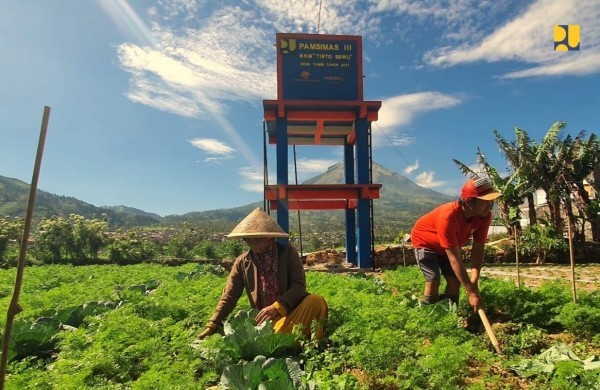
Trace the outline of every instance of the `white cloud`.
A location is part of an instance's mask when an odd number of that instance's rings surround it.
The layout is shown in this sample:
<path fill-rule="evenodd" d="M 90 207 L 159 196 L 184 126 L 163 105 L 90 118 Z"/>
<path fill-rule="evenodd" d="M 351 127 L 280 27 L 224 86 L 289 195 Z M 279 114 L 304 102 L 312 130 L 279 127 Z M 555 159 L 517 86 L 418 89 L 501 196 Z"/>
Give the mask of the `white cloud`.
<path fill-rule="evenodd" d="M 225 112 L 228 103 L 239 100 L 255 102 L 276 97 L 276 80 L 275 53 L 272 46 L 266 43 L 275 41 L 273 31 L 284 31 L 310 33 L 345 34 L 358 34 L 378 45 L 392 41 L 398 37 L 382 29 L 383 21 L 401 16 L 401 21 L 393 22 L 409 29 L 401 36 L 411 36 L 410 32 L 416 29 L 415 23 L 432 23 L 442 30 L 442 40 L 475 39 L 483 34 L 498 13 L 514 8 L 521 3 L 514 0 L 501 2 L 473 0 L 430 0 L 426 2 L 407 0 L 327 0 L 310 0 L 299 2 L 283 2 L 276 0 L 241 1 L 234 5 L 227 1 L 217 7 L 207 0 L 161 0 L 146 13 L 152 18 L 151 28 L 144 27 L 153 44 L 146 46 L 126 43 L 119 46 L 119 58 L 122 68 L 131 74 L 130 90 L 126 94 L 133 101 L 183 116 L 204 117 L 207 112 Z M 461 49 L 457 48 L 430 53 L 430 63 L 439 65 L 443 58 L 454 58 Z M 511 47 L 511 55 L 520 50 Z"/>
<path fill-rule="evenodd" d="M 254 183 L 248 182 L 250 183 L 244 183 L 240 184 L 240 188 L 249 192 L 262 193 L 263 193 L 264 189 L 263 183 Z"/>
<path fill-rule="evenodd" d="M 487 176 L 486 175 L 486 171 L 484 165 L 481 164 L 477 162 L 472 163 L 474 164 L 468 165 L 466 166 L 477 175 L 483 177 Z M 508 171 L 504 171 L 500 170 L 502 171 L 496 172 L 502 177 L 508 177 L 509 173 Z"/>
<path fill-rule="evenodd" d="M 226 157 L 208 157 L 204 159 L 204 162 L 208 162 L 210 163 L 214 162 L 217 163 L 223 160 L 233 159 L 233 156 L 228 156 Z"/>
<path fill-rule="evenodd" d="M 404 134 L 400 134 L 391 137 L 392 143 L 394 146 L 398 146 L 402 147 L 404 146 L 408 146 L 414 143 L 415 142 L 415 138 Z"/>
<path fill-rule="evenodd" d="M 510 72 L 500 77 L 506 79 L 530 77 L 543 76 L 553 76 L 569 74 L 574 75 L 586 75 L 600 72 L 600 52 L 596 53 L 592 53 L 586 52 L 576 58 L 546 65 L 542 65 L 520 71 Z"/>
<path fill-rule="evenodd" d="M 428 111 L 447 108 L 451 108 L 461 103 L 459 98 L 452 96 L 443 94 L 439 92 L 429 91 L 397 96 L 383 99 L 382 106 L 379 112 L 377 124 L 385 128 L 393 128 L 410 124 L 416 115 Z"/>
<path fill-rule="evenodd" d="M 535 65 L 531 68 L 504 74 L 501 78 L 514 78 L 538 76 L 573 75 L 582 75 L 600 72 L 600 3 L 593 1 L 565 0 L 537 0 L 519 16 L 500 27 L 478 42 L 467 42 L 457 47 L 447 47 L 434 50 L 425 55 L 425 60 L 433 66 L 449 66 L 480 61 L 494 62 L 501 61 L 518 61 Z M 581 25 L 581 50 L 577 52 L 554 52 L 553 47 L 553 37 L 554 25 L 577 24 Z"/>
<path fill-rule="evenodd" d="M 164 18 L 168 19 L 183 15 L 184 19 L 188 20 L 193 19 L 199 9 L 203 3 L 207 3 L 207 0 L 159 0 L 158 4 L 164 8 Z"/>
<path fill-rule="evenodd" d="M 243 177 L 243 181 L 240 185 L 240 188 L 250 192 L 263 193 L 264 189 L 264 177 L 262 172 L 260 172 L 253 168 L 249 167 L 242 167 L 238 173 Z"/>
<path fill-rule="evenodd" d="M 415 163 L 415 164 L 407 166 L 404 170 L 404 173 L 409 175 L 419 168 L 419 162 L 418 159 Z"/>
<path fill-rule="evenodd" d="M 396 134 L 401 128 L 410 124 L 418 114 L 424 113 L 433 110 L 449 108 L 454 107 L 463 102 L 460 98 L 432 91 L 403 95 L 383 99 L 382 105 L 378 115 L 378 120 L 375 124 L 373 134 L 373 146 L 380 146 L 388 145 L 391 143 L 397 146 L 405 146 L 414 142 L 414 138 L 408 136 L 403 134 Z"/>
<path fill-rule="evenodd" d="M 147 15 L 152 18 L 149 28 L 139 21 L 147 45 L 126 43 L 119 46 L 119 58 L 122 68 L 131 74 L 130 90 L 125 94 L 133 101 L 183 116 L 204 117 L 207 112 L 225 112 L 228 103 L 239 100 L 255 102 L 276 97 L 276 81 L 275 52 L 269 43 L 274 41 L 274 31 L 316 33 L 360 35 L 377 45 L 387 44 L 399 37 L 382 28 L 384 21 L 391 21 L 405 32 L 399 36 L 407 37 L 424 23 L 435 25 L 440 30 L 442 40 L 468 42 L 463 46 L 436 50 L 428 54 L 427 59 L 433 65 L 452 65 L 463 62 L 529 56 L 523 49 L 535 48 L 539 52 L 550 44 L 546 33 L 535 40 L 528 38 L 529 30 L 518 23 L 522 16 L 514 21 L 518 26 L 501 28 L 482 41 L 480 40 L 497 21 L 498 15 L 524 7 L 520 1 L 436 0 L 421 2 L 410 0 L 313 0 L 286 2 L 275 0 L 242 1 L 232 6 L 233 1 L 224 1 L 218 8 L 208 0 L 161 0 L 147 10 Z M 536 6 L 542 10 L 554 7 L 560 10 L 573 9 L 584 29 L 586 39 L 600 35 L 597 30 L 589 30 L 594 23 L 592 2 L 577 1 L 577 6 L 569 7 L 559 5 L 563 0 L 538 2 L 527 11 L 539 25 L 539 19 L 534 19 Z M 594 67 L 597 62 L 595 57 L 590 57 L 588 67 Z M 541 27 L 529 26 L 539 33 L 545 31 Z M 110 15 L 114 18 L 120 13 L 112 11 Z M 518 72 L 510 77 L 523 77 Z"/>
<path fill-rule="evenodd" d="M 178 86 L 192 88 L 200 87 L 202 82 L 201 78 L 196 77 L 190 67 L 163 52 L 150 48 L 141 48 L 135 45 L 129 44 L 120 45 L 120 53 L 123 66 L 134 69 L 142 69 L 150 73 L 155 75 L 166 83 L 178 87 Z"/>
<path fill-rule="evenodd" d="M 381 34 L 381 18 L 389 13 L 390 6 L 396 12 L 414 15 L 415 6 L 405 7 L 399 2 L 386 2 L 387 6 L 378 6 L 370 0 L 330 0 L 321 4 L 320 0 L 310 0 L 302 2 L 283 2 L 276 0 L 258 0 L 254 3 L 244 1 L 235 6 L 225 4 L 215 9 L 208 1 L 174 0 L 160 0 L 157 5 L 149 8 L 147 13 L 153 20 L 149 29 L 140 21 L 147 39 L 140 42 L 152 42 L 146 46 L 132 43 L 124 43 L 118 47 L 119 61 L 124 70 L 131 74 L 130 90 L 125 94 L 133 101 L 184 116 L 202 117 L 208 112 L 224 112 L 227 102 L 239 100 L 256 101 L 276 97 L 276 80 L 275 53 L 272 46 L 264 44 L 275 41 L 273 31 L 316 33 L 321 8 L 319 32 L 331 34 L 359 34 L 376 41 Z M 427 7 L 418 6 L 417 14 L 427 13 Z M 435 6 L 431 8 L 441 10 L 442 6 Z M 436 12 L 440 17 L 446 13 Z M 183 26 L 180 17 L 184 18 Z"/>
<path fill-rule="evenodd" d="M 297 159 L 298 182 L 300 183 L 309 178 L 327 171 L 328 168 L 333 165 L 340 162 L 339 160 L 317 159 L 305 159 Z M 250 167 L 243 167 L 238 173 L 243 178 L 240 187 L 241 188 L 248 191 L 262 193 L 264 189 L 264 172 Z M 293 165 L 288 165 L 288 180 L 290 184 L 295 184 L 295 174 Z M 270 172 L 268 182 L 270 184 L 276 183 L 276 172 Z"/>
<path fill-rule="evenodd" d="M 256 170 L 250 167 L 243 167 L 238 173 L 246 179 L 253 181 L 263 181 L 263 173 Z"/>
<path fill-rule="evenodd" d="M 206 139 L 197 138 L 190 141 L 193 146 L 199 149 L 204 151 L 209 154 L 222 155 L 228 156 L 236 150 L 221 141 L 214 139 L 204 138 Z"/>
<path fill-rule="evenodd" d="M 298 177 L 298 183 L 300 183 L 319 174 L 326 172 L 328 168 L 340 162 L 340 160 L 324 159 L 315 159 L 299 158 L 296 162 Z M 288 168 L 288 176 L 290 184 L 295 183 L 295 173 L 293 164 L 290 164 Z"/>
<path fill-rule="evenodd" d="M 427 24 L 428 31 L 434 25 L 442 30 L 442 38 L 451 41 L 462 41 L 481 38 L 489 25 L 493 25 L 498 14 L 514 9 L 520 6 L 523 1 L 517 0 L 489 1 L 475 0 L 455 0 L 451 1 L 441 0 L 416 1 L 411 0 L 385 0 L 376 2 L 372 12 L 383 15 L 408 16 L 403 21 L 402 25 L 414 29 L 414 23 Z M 402 35 L 411 34 L 409 30 Z"/>
<path fill-rule="evenodd" d="M 445 185 L 445 181 L 436 181 L 434 177 L 436 172 L 432 171 L 425 171 L 416 176 L 415 181 L 415 183 L 419 185 L 420 186 L 427 188 L 432 188 L 439 187 Z"/>
<path fill-rule="evenodd" d="M 370 32 L 374 34 L 378 31 L 379 23 L 379 18 L 375 10 L 371 8 L 371 1 L 345 0 L 317 0 L 295 1 L 265 0 L 257 0 L 256 3 L 266 11 L 266 17 L 272 20 L 278 31 L 329 34 L 347 34 L 364 35 Z"/>
<path fill-rule="evenodd" d="M 473 164 L 468 166 L 472 171 L 479 175 L 483 174 L 484 172 L 484 167 L 483 165 L 476 162 Z"/>
<path fill-rule="evenodd" d="M 301 171 L 305 173 L 322 173 L 326 171 L 331 166 L 341 162 L 337 160 L 325 159 L 298 159 L 297 162 L 298 171 Z"/>
<path fill-rule="evenodd" d="M 240 100 L 259 102 L 261 98 L 274 98 L 276 84 L 275 53 L 265 43 L 273 40 L 269 29 L 257 25 L 257 15 L 239 7 L 223 7 L 202 21 L 200 28 L 182 28 L 178 24 L 170 28 L 155 7 L 150 14 L 163 23 L 152 24 L 152 35 L 157 44 L 143 47 L 128 42 L 117 47 L 122 68 L 131 74 L 130 90 L 126 95 L 134 101 L 180 115 L 200 117 L 209 112 L 224 112 L 224 102 Z M 195 11 L 192 3 L 178 1 L 174 3 L 165 1 L 161 3 L 167 8 L 165 20 L 174 12 Z M 185 101 L 185 105 L 171 104 L 171 97 L 176 101 Z"/>
<path fill-rule="evenodd" d="M 438 188 L 437 191 L 452 196 L 459 196 L 460 192 L 460 188 L 450 187 L 446 187 L 442 188 Z M 462 183 L 461 186 L 462 188 Z"/>

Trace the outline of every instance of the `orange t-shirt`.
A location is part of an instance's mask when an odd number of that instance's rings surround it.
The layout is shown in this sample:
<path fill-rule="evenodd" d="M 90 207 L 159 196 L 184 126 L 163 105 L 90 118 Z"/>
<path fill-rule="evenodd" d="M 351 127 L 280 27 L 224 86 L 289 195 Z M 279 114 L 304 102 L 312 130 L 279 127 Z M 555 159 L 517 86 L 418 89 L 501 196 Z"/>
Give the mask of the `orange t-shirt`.
<path fill-rule="evenodd" d="M 459 202 L 455 201 L 441 205 L 417 220 L 411 232 L 411 240 L 413 248 L 427 248 L 439 254 L 446 254 L 445 250 L 454 247 L 460 247 L 468 243 L 469 240 L 472 236 L 474 242 L 485 243 L 489 227 L 491 223 L 491 213 L 486 217 L 482 218 L 478 217 L 473 217 L 471 221 L 467 221 L 463 215 Z"/>

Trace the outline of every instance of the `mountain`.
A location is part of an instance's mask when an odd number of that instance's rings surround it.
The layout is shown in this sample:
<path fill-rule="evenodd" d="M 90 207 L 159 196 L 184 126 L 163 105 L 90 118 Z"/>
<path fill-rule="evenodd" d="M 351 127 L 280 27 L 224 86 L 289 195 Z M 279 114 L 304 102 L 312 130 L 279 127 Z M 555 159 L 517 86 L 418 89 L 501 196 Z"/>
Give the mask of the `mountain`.
<path fill-rule="evenodd" d="M 163 223 L 170 224 L 174 224 L 181 223 L 185 221 L 196 223 L 211 222 L 220 221 L 232 223 L 237 223 L 246 216 L 254 209 L 258 207 L 263 209 L 263 202 L 261 201 L 233 208 L 225 209 L 216 209 L 212 210 L 191 212 L 180 215 L 170 215 L 163 217 Z"/>
<path fill-rule="evenodd" d="M 424 213 L 440 204 L 451 201 L 456 198 L 430 189 L 419 186 L 407 178 L 378 164 L 373 161 L 372 168 L 372 182 L 378 184 L 383 184 L 380 193 L 380 199 L 374 200 L 374 205 L 375 213 L 379 209 L 385 212 L 402 210 L 418 213 Z M 326 172 L 303 182 L 303 184 L 344 184 L 344 167 L 343 163 L 338 163 L 328 168 Z"/>
<path fill-rule="evenodd" d="M 127 226 L 146 226 L 162 222 L 160 216 L 124 206 L 110 207 L 98 207 L 75 198 L 52 194 L 38 189 L 35 202 L 34 217 L 37 220 L 57 215 L 67 216 L 71 214 L 78 214 L 88 218 L 101 218 L 105 215 L 112 227 Z M 0 217 L 25 217 L 28 203 L 30 185 L 17 179 L 0 176 Z"/>
<path fill-rule="evenodd" d="M 380 199 L 374 200 L 374 215 L 378 223 L 391 224 L 401 230 L 408 230 L 419 216 L 429 211 L 438 205 L 451 201 L 456 198 L 439 192 L 419 186 L 407 178 L 374 162 L 372 168 L 373 183 L 382 184 L 380 192 Z M 222 209 L 188 213 L 181 215 L 163 217 L 163 222 L 180 223 L 185 221 L 197 223 L 219 220 L 234 223 L 244 218 L 253 209 L 257 207 L 263 207 L 263 201 L 229 209 Z M 302 225 L 317 224 L 321 226 L 326 223 L 335 228 L 343 227 L 344 215 L 343 211 L 301 211 L 301 217 Z M 341 162 L 329 167 L 326 172 L 305 181 L 301 184 L 344 184 L 344 166 Z M 290 226 L 297 226 L 297 212 L 290 212 Z"/>
<path fill-rule="evenodd" d="M 195 224 L 209 224 L 222 227 L 222 231 L 226 231 L 257 207 L 263 207 L 262 201 L 252 203 L 234 208 L 192 212 L 181 215 L 172 215 L 163 217 L 134 208 L 125 206 L 110 206 L 98 207 L 71 197 L 59 196 L 38 189 L 34 217 L 39 218 L 60 215 L 79 214 L 87 218 L 101 218 L 105 214 L 113 227 L 127 226 L 174 225 L 184 222 Z M 455 198 L 439 192 L 421 187 L 410 180 L 376 163 L 373 163 L 373 183 L 382 184 L 380 199 L 374 200 L 374 226 L 399 231 L 409 229 L 418 217 L 440 204 L 453 200 Z M 29 184 L 16 179 L 0 176 L 0 217 L 8 216 L 13 217 L 25 215 L 29 191 Z M 338 229 L 344 224 L 344 211 L 301 211 L 302 228 L 309 232 L 319 230 L 323 228 Z M 344 184 L 344 168 L 342 162 L 329 167 L 327 171 L 304 182 L 301 184 Z M 298 212 L 290 212 L 290 226 L 297 227 Z"/>
<path fill-rule="evenodd" d="M 154 213 L 149 213 L 139 209 L 122 205 L 117 206 L 102 206 L 102 208 L 113 210 L 114 212 L 119 213 L 125 214 L 141 218 L 143 219 L 148 218 L 159 221 L 163 218 L 159 215 Z"/>

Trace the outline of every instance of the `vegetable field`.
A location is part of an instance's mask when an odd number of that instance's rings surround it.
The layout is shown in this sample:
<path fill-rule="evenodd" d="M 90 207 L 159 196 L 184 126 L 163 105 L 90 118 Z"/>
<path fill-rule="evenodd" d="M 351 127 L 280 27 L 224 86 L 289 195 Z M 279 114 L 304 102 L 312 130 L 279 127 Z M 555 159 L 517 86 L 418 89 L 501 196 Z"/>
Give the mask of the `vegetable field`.
<path fill-rule="evenodd" d="M 600 292 L 597 288 L 579 291 L 577 304 L 573 304 L 568 280 L 544 281 L 538 286 L 516 288 L 513 282 L 483 277 L 480 286 L 487 313 L 505 354 L 496 355 L 478 316 L 468 307 L 464 294 L 457 308 L 445 301 L 429 306 L 421 306 L 418 300 L 422 287 L 421 273 L 414 266 L 387 271 L 380 275 L 307 273 L 308 289 L 326 298 L 330 309 L 324 341 L 313 343 L 287 335 L 273 335 L 270 327 L 255 327 L 245 317 L 252 318 L 245 295 L 239 300 L 237 317 L 232 315 L 223 332 L 198 342 L 194 339 L 212 313 L 225 282 L 227 272 L 219 266 L 189 264 L 178 267 L 141 264 L 129 266 L 73 266 L 59 265 L 26 268 L 21 303 L 24 309 L 15 319 L 6 387 L 10 389 L 205 389 L 209 388 L 306 389 L 600 389 Z M 0 275 L 0 303 L 2 332 L 15 275 L 15 270 L 1 270 Z"/>

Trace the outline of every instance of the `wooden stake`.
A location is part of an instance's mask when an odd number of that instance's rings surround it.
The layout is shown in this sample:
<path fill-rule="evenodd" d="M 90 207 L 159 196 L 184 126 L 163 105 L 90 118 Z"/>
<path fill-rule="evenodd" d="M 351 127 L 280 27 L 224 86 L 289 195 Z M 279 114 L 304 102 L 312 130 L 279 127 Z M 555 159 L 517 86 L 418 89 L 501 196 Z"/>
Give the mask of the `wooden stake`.
<path fill-rule="evenodd" d="M 573 247 L 571 227 L 571 222 L 570 218 L 567 218 L 568 235 L 569 247 L 570 258 L 571 270 L 572 290 L 573 298 L 573 303 L 577 303 L 576 279 L 575 272 L 575 267 Z"/>
<path fill-rule="evenodd" d="M 20 253 L 17 265 L 17 271 L 13 294 L 7 313 L 0 366 L 0 390 L 4 390 L 5 377 L 8 360 L 8 354 L 12 332 L 12 326 L 16 315 L 23 310 L 19 303 L 19 298 L 22 284 L 27 246 L 35 200 L 39 175 L 43 153 L 50 113 L 50 107 L 45 106 L 44 110 L 34 168 L 30 189 L 29 199 L 24 226 L 20 249 Z"/>
<path fill-rule="evenodd" d="M 403 243 L 402 246 L 402 254 L 403 262 L 403 266 L 406 267 L 406 263 L 405 250 L 405 243 Z"/>
<path fill-rule="evenodd" d="M 501 355 L 502 353 L 499 343 L 493 330 L 485 313 L 483 309 L 478 309 L 478 313 L 480 317 L 488 335 L 497 353 Z"/>
<path fill-rule="evenodd" d="M 515 249 L 516 268 L 517 272 L 517 288 L 520 289 L 521 282 L 520 281 L 520 271 L 519 260 L 518 241 L 518 237 L 517 228 L 515 224 L 514 229 Z"/>

